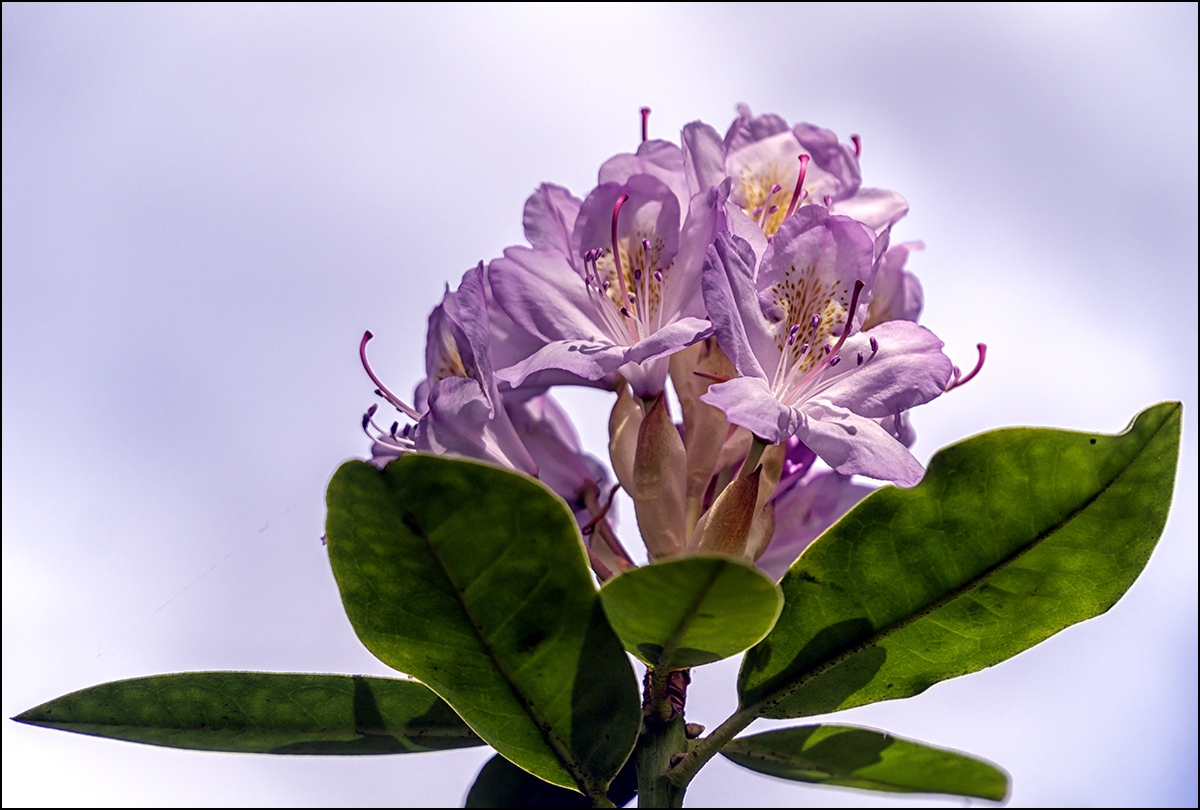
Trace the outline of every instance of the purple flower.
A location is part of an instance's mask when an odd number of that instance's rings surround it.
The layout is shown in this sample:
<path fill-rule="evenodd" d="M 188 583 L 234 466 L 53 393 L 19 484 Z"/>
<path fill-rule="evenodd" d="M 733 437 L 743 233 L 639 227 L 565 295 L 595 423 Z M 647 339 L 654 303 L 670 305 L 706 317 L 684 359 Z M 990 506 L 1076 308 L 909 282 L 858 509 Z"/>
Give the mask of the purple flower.
<path fill-rule="evenodd" d="M 661 394 L 667 373 L 667 355 L 712 334 L 704 313 L 700 282 L 704 251 L 722 222 L 722 189 L 713 189 L 692 199 L 684 220 L 677 191 L 653 173 L 643 173 L 599 185 L 580 206 L 574 219 L 570 199 L 544 186 L 526 205 L 526 228 L 534 248 L 512 247 L 488 266 L 489 282 L 497 303 L 515 324 L 542 343 L 531 355 L 498 372 L 497 376 L 516 388 L 536 373 L 556 369 L 593 381 L 619 372 L 643 399 Z M 605 173 L 621 177 L 641 157 L 631 156 L 629 160 L 606 164 Z M 661 158 L 663 149 L 645 150 Z M 570 253 L 563 252 L 569 236 Z"/>
<path fill-rule="evenodd" d="M 916 241 L 890 245 L 878 262 L 866 317 L 861 329 L 868 330 L 886 321 L 901 320 L 917 322 L 923 307 L 923 290 L 916 276 L 904 268 L 910 252 L 924 249 L 924 243 Z"/>
<path fill-rule="evenodd" d="M 860 328 L 868 310 L 875 268 L 875 241 L 868 227 L 849 218 L 829 214 L 823 206 L 805 206 L 781 225 L 757 268 L 751 245 L 736 236 L 721 234 L 708 252 L 703 279 L 705 300 L 719 343 L 741 376 L 714 386 L 701 400 L 723 410 L 730 422 L 744 426 L 767 443 L 775 444 L 795 435 L 840 474 L 860 474 L 912 486 L 924 471 L 904 445 L 879 423 L 941 394 L 951 376 L 951 363 L 941 351 L 942 342 L 926 329 L 908 321 L 890 320 L 864 333 Z"/>
<path fill-rule="evenodd" d="M 526 400 L 505 402 L 506 411 L 515 429 L 538 468 L 538 477 L 545 485 L 564 499 L 576 514 L 582 524 L 594 517 L 592 500 L 608 490 L 609 473 L 596 458 L 582 452 L 580 442 L 569 417 L 547 393 Z M 609 511 L 610 521 L 614 514 Z"/>
<path fill-rule="evenodd" d="M 583 453 L 568 418 L 547 394 L 520 389 L 502 397 L 492 370 L 492 337 L 496 334 L 490 314 L 481 266 L 466 273 L 457 292 L 446 291 L 441 304 L 430 314 L 426 348 L 426 379 L 416 389 L 421 411 L 404 404 L 381 383 L 366 362 L 365 347 L 372 334 L 366 332 L 360 348 L 364 366 L 379 388 L 379 394 L 416 423 L 400 430 L 397 423 L 387 432 L 374 423 L 375 405 L 364 418 L 364 427 L 373 426 L 372 462 L 381 468 L 403 453 L 417 451 L 474 458 L 535 476 L 566 501 L 586 533 L 601 572 L 632 564 L 612 533 L 611 493 L 606 470 L 596 459 Z M 502 330 L 512 327 L 501 318 L 501 334 L 509 339 L 515 336 Z M 600 537 L 603 543 L 593 543 L 592 536 Z"/>
<path fill-rule="evenodd" d="M 732 184 L 729 200 L 732 208 L 729 230 L 747 240 L 760 256 L 767 242 L 799 206 L 817 204 L 862 222 L 878 234 L 885 231 L 908 211 L 907 202 L 898 194 L 887 190 L 862 188 L 859 161 L 862 140 L 852 135 L 853 145 L 840 143 L 834 132 L 806 123 L 791 127 L 778 115 L 753 116 L 747 105 L 738 105 L 739 115 L 722 140 L 711 126 L 697 121 L 684 127 L 685 172 L 693 193 L 731 178 Z"/>
<path fill-rule="evenodd" d="M 486 461 L 537 476 L 538 468 L 514 428 L 504 408 L 492 369 L 488 311 L 482 264 L 467 272 L 456 292 L 445 291 L 442 303 L 430 314 L 426 345 L 426 380 L 418 390 L 418 402 L 426 407 L 423 413 L 405 405 L 382 385 L 366 364 L 365 345 L 371 334 L 365 335 L 362 345 L 364 366 L 379 386 L 379 392 L 407 416 L 418 419 L 415 428 L 400 434 L 401 441 L 388 442 L 397 435 L 395 429 L 376 438 L 373 454 L 378 462 L 410 450 L 462 456 Z"/>

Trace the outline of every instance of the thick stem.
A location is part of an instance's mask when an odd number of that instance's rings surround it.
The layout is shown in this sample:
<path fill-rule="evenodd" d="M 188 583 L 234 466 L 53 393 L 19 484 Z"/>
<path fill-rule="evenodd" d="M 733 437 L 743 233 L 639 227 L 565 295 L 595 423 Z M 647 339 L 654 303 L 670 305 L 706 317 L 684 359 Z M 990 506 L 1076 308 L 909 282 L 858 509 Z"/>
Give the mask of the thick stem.
<path fill-rule="evenodd" d="M 762 707 L 760 703 L 740 710 L 730 717 L 709 735 L 698 742 L 684 758 L 676 764 L 664 778 L 680 786 L 680 790 L 685 790 L 687 785 L 702 766 L 717 753 L 727 743 L 759 717 Z"/>
<path fill-rule="evenodd" d="M 686 784 L 681 786 L 665 776 L 671 767 L 673 759 L 687 751 L 688 745 L 686 737 L 684 716 L 680 714 L 667 723 L 660 723 L 648 718 L 643 721 L 641 733 L 635 753 L 639 780 L 638 806 L 642 808 L 682 808 Z"/>

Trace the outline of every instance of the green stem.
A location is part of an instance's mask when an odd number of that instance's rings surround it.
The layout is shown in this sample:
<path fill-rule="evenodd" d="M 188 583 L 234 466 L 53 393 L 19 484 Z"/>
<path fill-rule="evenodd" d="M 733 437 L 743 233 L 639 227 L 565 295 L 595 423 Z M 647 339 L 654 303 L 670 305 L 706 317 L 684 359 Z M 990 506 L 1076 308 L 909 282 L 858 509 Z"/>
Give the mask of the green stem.
<path fill-rule="evenodd" d="M 762 709 L 762 701 L 740 710 L 731 716 L 709 735 L 698 742 L 692 749 L 664 778 L 679 786 L 681 790 L 685 790 L 688 784 L 702 766 L 708 762 L 727 743 L 759 717 Z"/>
<path fill-rule="evenodd" d="M 754 436 L 752 445 L 744 462 L 739 473 L 739 478 L 743 478 L 753 473 L 768 443 L 757 436 Z"/>
<path fill-rule="evenodd" d="M 656 722 L 650 718 L 645 718 L 635 753 L 639 781 L 638 792 L 638 806 L 642 808 L 682 808 L 687 783 L 680 785 L 667 776 L 673 757 L 687 751 L 688 743 L 686 738 L 684 718 L 682 714 L 667 723 Z"/>

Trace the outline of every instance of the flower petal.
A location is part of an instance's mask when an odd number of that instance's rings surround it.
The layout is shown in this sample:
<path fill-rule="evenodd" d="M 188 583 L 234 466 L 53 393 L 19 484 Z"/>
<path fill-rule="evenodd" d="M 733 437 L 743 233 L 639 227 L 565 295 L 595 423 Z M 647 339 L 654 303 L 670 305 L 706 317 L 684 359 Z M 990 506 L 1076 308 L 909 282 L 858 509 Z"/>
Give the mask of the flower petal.
<path fill-rule="evenodd" d="M 893 320 L 904 320 L 917 322 L 923 307 L 923 291 L 918 280 L 914 274 L 905 270 L 904 266 L 911 250 L 918 250 L 924 247 L 921 242 L 907 242 L 894 245 L 888 248 L 880 261 L 871 293 L 867 316 L 861 329 L 868 330 L 882 323 Z"/>
<path fill-rule="evenodd" d="M 823 340 L 813 340 L 808 334 L 810 317 L 819 314 L 823 320 L 815 336 L 834 342 L 842 331 L 826 305 L 835 304 L 836 316 L 844 319 L 856 281 L 863 281 L 869 290 L 873 281 L 874 240 L 872 234 L 860 223 L 845 217 L 830 215 L 822 206 L 803 206 L 780 227 L 762 260 L 757 279 L 758 288 L 763 291 L 768 303 L 778 305 L 785 311 L 789 324 L 798 324 L 815 348 Z M 865 313 L 865 301 L 861 301 L 860 308 Z"/>
<path fill-rule="evenodd" d="M 661 240 L 655 247 L 659 268 L 665 271 L 674 260 L 679 247 L 679 236 L 682 206 L 677 196 L 663 181 L 649 174 L 638 174 L 629 177 L 625 183 L 605 183 L 593 190 L 584 201 L 576 225 L 573 244 L 574 255 L 581 256 L 589 249 L 612 249 L 612 217 L 615 205 L 620 195 L 628 195 L 628 199 L 621 208 L 618 239 L 631 249 L 644 238 Z M 627 275 L 632 273 L 632 267 L 622 266 Z"/>
<path fill-rule="evenodd" d="M 580 493 L 587 488 L 605 484 L 607 478 L 601 465 L 593 458 L 582 453 L 578 437 L 568 417 L 550 396 L 544 394 L 522 402 L 506 404 L 506 410 L 514 428 L 537 465 L 539 479 L 570 504 L 579 500 Z"/>
<path fill-rule="evenodd" d="M 839 352 L 848 371 L 834 378 L 814 399 L 829 401 L 842 408 L 847 408 L 865 417 L 883 417 L 892 415 L 929 401 L 943 393 L 952 373 L 952 363 L 941 350 L 943 343 L 929 330 L 908 321 L 888 321 L 865 333 L 858 333 L 847 340 Z M 860 353 L 868 359 L 860 366 L 854 365 L 856 356 Z M 871 358 L 871 338 L 877 340 L 878 352 Z"/>
<path fill-rule="evenodd" d="M 518 325 L 544 342 L 571 338 L 594 342 L 609 337 L 607 326 L 598 323 L 596 306 L 582 277 L 572 269 L 564 255 L 554 250 L 511 247 L 505 250 L 504 257 L 491 261 L 488 273 L 492 291 L 498 304 Z"/>
<path fill-rule="evenodd" d="M 800 423 L 800 415 L 796 410 L 783 405 L 773 395 L 765 380 L 753 377 L 743 376 L 710 387 L 700 400 L 723 411 L 728 421 L 746 428 L 769 444 L 776 444 L 796 433 Z M 811 448 L 820 455 L 820 450 Z"/>
<path fill-rule="evenodd" d="M 889 190 L 870 188 L 860 188 L 853 196 L 836 202 L 830 208 L 831 213 L 848 216 L 865 224 L 878 234 L 898 221 L 906 215 L 909 209 L 907 201 L 899 194 Z"/>
<path fill-rule="evenodd" d="M 575 259 L 572 255 L 572 234 L 581 204 L 566 188 L 544 182 L 525 203 L 523 221 L 526 238 L 533 247 L 554 249 L 564 254 L 574 267 Z"/>
<path fill-rule="evenodd" d="M 689 189 L 694 194 L 719 185 L 726 179 L 724 160 L 724 147 L 720 137 L 713 127 L 700 121 L 688 123 L 683 129 L 681 137 L 683 148 L 685 173 Z"/>
<path fill-rule="evenodd" d="M 632 177 L 643 174 L 653 176 L 668 186 L 675 195 L 681 210 L 685 208 L 694 192 L 689 192 L 685 170 L 684 156 L 679 146 L 665 140 L 652 140 L 641 143 L 636 154 L 623 154 L 615 156 L 602 165 L 598 177 L 599 184 L 611 183 L 626 184 Z"/>
<path fill-rule="evenodd" d="M 747 104 L 742 103 L 736 106 L 739 116 L 731 125 L 724 139 L 724 145 L 727 154 L 741 149 L 753 143 L 788 130 L 789 126 L 783 118 L 775 114 L 766 114 L 755 117 Z"/>
<path fill-rule="evenodd" d="M 443 454 L 452 454 L 486 461 L 537 476 L 538 468 L 517 435 L 503 408 L 498 408 L 493 419 L 489 400 L 477 380 L 464 377 L 449 377 L 434 384 L 429 393 L 429 411 L 416 426 L 414 439 L 418 450 Z"/>
<path fill-rule="evenodd" d="M 805 480 L 775 498 L 775 531 L 768 548 L 755 563 L 758 568 L 777 581 L 783 576 L 807 546 L 863 498 L 872 492 L 872 488 L 851 482 L 849 477 L 833 471 L 825 470 L 807 476 Z"/>
<path fill-rule="evenodd" d="M 741 375 L 767 381 L 762 362 L 767 361 L 773 368 L 779 354 L 767 320 L 762 312 L 754 279 L 755 257 L 748 243 L 741 238 L 723 233 L 718 236 L 713 245 L 708 248 L 702 276 L 703 297 L 719 344 Z"/>
<path fill-rule="evenodd" d="M 811 155 L 816 166 L 833 180 L 832 184 L 822 183 L 822 189 L 819 194 L 830 194 L 834 200 L 844 199 L 854 194 L 861 184 L 861 173 L 857 157 L 853 146 L 839 143 L 836 134 L 829 130 L 807 123 L 797 124 L 793 131 L 798 142 Z"/>
<path fill-rule="evenodd" d="M 923 474 L 923 467 L 904 446 L 874 421 L 826 401 L 810 400 L 801 406 L 801 419 L 796 435 L 836 471 L 847 475 L 856 474 L 893 482 L 901 486 L 912 486 L 919 482 Z"/>
<path fill-rule="evenodd" d="M 719 185 L 696 194 L 690 202 L 687 216 L 680 235 L 679 249 L 664 285 L 663 315 L 666 319 L 680 316 L 707 317 L 702 294 L 702 272 L 706 251 L 718 233 L 726 229 L 726 202 L 729 186 L 726 180 Z"/>
<path fill-rule="evenodd" d="M 618 369 L 626 362 L 627 347 L 599 341 L 580 339 L 566 339 L 549 342 L 531 356 L 514 365 L 496 372 L 498 378 L 507 382 L 515 388 L 522 385 L 531 374 L 550 369 L 559 369 L 589 380 L 597 380 Z"/>
<path fill-rule="evenodd" d="M 642 363 L 666 356 L 706 338 L 713 334 L 713 326 L 709 321 L 701 318 L 688 317 L 680 319 L 666 325 L 646 338 L 629 347 L 625 356 L 626 361 Z"/>

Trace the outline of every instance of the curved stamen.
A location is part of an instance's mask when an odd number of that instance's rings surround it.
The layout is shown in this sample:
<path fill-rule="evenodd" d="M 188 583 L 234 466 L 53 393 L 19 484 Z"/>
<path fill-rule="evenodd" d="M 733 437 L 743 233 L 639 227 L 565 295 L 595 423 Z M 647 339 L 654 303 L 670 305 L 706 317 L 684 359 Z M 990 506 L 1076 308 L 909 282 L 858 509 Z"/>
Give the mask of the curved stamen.
<path fill-rule="evenodd" d="M 645 334 L 649 334 L 654 331 L 653 320 L 653 313 L 650 308 L 651 300 L 650 272 L 651 264 L 651 256 L 650 252 L 651 246 L 649 239 L 643 238 L 641 242 L 643 250 L 643 281 L 641 289 L 643 300 L 643 306 L 639 309 Z M 658 312 L 661 316 L 661 306 Z M 661 328 L 661 318 L 659 325 Z"/>
<path fill-rule="evenodd" d="M 618 305 L 608 296 L 609 282 L 600 276 L 597 263 L 603 252 L 601 248 L 593 248 L 583 254 L 586 275 L 585 282 L 590 296 L 593 283 L 598 294 L 603 296 L 603 301 L 596 300 L 597 311 L 610 332 L 614 339 L 621 339 L 627 332 L 618 312 L 613 309 Z"/>
<path fill-rule="evenodd" d="M 415 444 L 408 434 L 408 425 L 399 437 L 396 431 L 399 423 L 394 423 L 390 433 L 386 432 L 371 418 L 378 405 L 373 405 L 363 417 L 362 428 L 365 434 L 374 444 L 378 444 L 404 452 L 415 451 Z M 373 435 L 368 428 L 373 428 L 379 435 Z"/>
<path fill-rule="evenodd" d="M 837 342 L 832 346 L 825 344 L 824 349 L 825 357 L 818 363 L 794 385 L 789 386 L 785 384 L 781 390 L 787 392 L 781 399 L 784 403 L 790 400 L 808 383 L 826 369 L 837 365 L 841 359 L 838 353 L 848 337 L 852 328 L 858 301 L 865 284 L 860 280 L 856 280 L 854 290 L 848 310 L 846 324 Z M 815 314 L 813 318 L 814 328 L 819 319 Z M 791 376 L 791 369 L 787 377 Z"/>
<path fill-rule="evenodd" d="M 782 190 L 782 186 L 776 182 L 768 191 L 761 206 L 756 207 L 755 212 L 755 221 L 764 230 L 768 227 L 771 214 L 779 207 L 770 205 L 772 197 L 777 193 Z M 761 221 L 757 220 L 761 214 Z"/>
<path fill-rule="evenodd" d="M 986 356 L 987 346 L 983 342 L 976 345 L 979 356 L 975 367 L 963 378 L 960 370 L 956 365 L 954 368 L 954 377 L 946 386 L 945 391 L 948 392 L 970 381 L 982 369 Z"/>
<path fill-rule="evenodd" d="M 790 218 L 802 198 L 801 193 L 804 180 L 806 176 L 806 171 L 808 163 L 811 158 L 807 155 L 800 155 L 799 160 L 801 165 L 797 182 L 793 195 L 784 219 Z"/>
<path fill-rule="evenodd" d="M 368 341 L 373 338 L 373 334 L 367 329 L 360 344 L 360 358 L 364 368 L 370 378 L 377 385 L 377 392 L 386 399 L 395 407 L 407 416 L 418 421 L 422 418 L 421 414 L 406 404 L 392 393 L 375 374 L 368 363 L 365 351 Z"/>
<path fill-rule="evenodd" d="M 648 139 L 648 118 L 651 111 L 650 107 L 642 107 L 640 111 L 642 120 L 641 126 L 642 142 L 645 143 Z"/>

